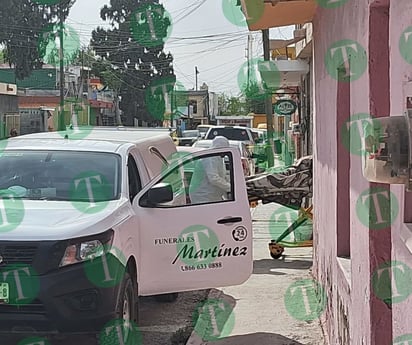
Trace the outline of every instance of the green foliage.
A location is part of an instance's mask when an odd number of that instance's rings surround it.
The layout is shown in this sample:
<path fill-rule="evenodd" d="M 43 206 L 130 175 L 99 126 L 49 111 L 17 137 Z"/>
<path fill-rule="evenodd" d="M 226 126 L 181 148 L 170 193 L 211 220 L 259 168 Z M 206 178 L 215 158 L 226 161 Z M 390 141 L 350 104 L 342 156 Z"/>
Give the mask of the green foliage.
<path fill-rule="evenodd" d="M 223 94 L 219 95 L 219 106 L 221 110 L 221 115 L 226 116 L 242 115 L 246 115 L 247 114 L 247 110 L 245 107 L 245 103 L 242 99 L 241 97 L 237 97 L 231 96 L 230 97 L 223 93 Z"/>
<path fill-rule="evenodd" d="M 252 112 L 256 114 L 260 114 L 265 113 L 265 101 L 261 96 L 261 91 L 257 83 L 252 81 L 244 90 L 245 102 L 245 106 L 248 113 Z"/>
<path fill-rule="evenodd" d="M 21 80 L 30 75 L 33 69 L 40 68 L 43 63 L 41 53 L 38 46 L 42 33 L 47 26 L 58 21 L 59 9 L 60 5 L 62 9 L 62 17 L 65 19 L 68 15 L 69 11 L 75 0 L 61 0 L 59 5 L 40 5 L 30 0 L 1 0 L 0 13 L 1 30 L 0 31 L 0 43 L 4 45 L 3 58 L 10 64 L 16 66 L 16 77 Z"/>
<path fill-rule="evenodd" d="M 172 54 L 163 52 L 163 45 L 153 47 L 143 46 L 133 39 L 130 25 L 132 18 L 139 6 L 157 1 L 127 0 L 111 0 L 109 6 L 105 5 L 101 10 L 101 18 L 114 24 L 110 29 L 97 28 L 92 34 L 91 46 L 101 60 L 101 66 L 95 68 L 102 68 L 101 75 L 105 82 L 119 87 L 121 99 L 120 108 L 125 115 L 124 125 L 133 125 L 134 119 L 151 122 L 156 121 L 147 109 L 145 102 L 145 93 L 152 82 L 164 78 L 174 76 L 172 63 L 173 59 Z"/>
<path fill-rule="evenodd" d="M 94 58 L 91 64 L 91 71 L 94 76 L 99 77 L 103 84 L 112 90 L 116 92 L 120 92 L 122 85 L 122 81 L 120 78 L 120 74 L 118 70 L 108 61 L 100 58 Z"/>
<path fill-rule="evenodd" d="M 2 49 L 1 51 L 0 49 L 0 63 L 6 63 L 7 61 L 7 53 L 6 49 Z"/>
<path fill-rule="evenodd" d="M 92 68 L 96 62 L 96 58 L 95 53 L 90 45 L 89 46 L 80 48 L 80 50 L 78 50 L 77 55 L 73 60 L 72 64 L 76 66 L 82 66 Z"/>

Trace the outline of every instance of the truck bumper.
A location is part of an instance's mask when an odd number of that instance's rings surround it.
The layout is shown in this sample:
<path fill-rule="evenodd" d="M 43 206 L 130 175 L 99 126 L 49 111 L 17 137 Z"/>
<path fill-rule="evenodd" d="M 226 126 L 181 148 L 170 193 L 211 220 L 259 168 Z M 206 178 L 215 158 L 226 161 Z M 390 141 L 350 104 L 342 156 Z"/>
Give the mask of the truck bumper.
<path fill-rule="evenodd" d="M 25 304 L 16 305 L 0 304 L 0 333 L 15 334 L 75 334 L 100 333 L 106 324 L 115 319 L 116 302 L 119 291 L 119 285 L 104 288 L 97 286 L 87 276 L 84 269 L 84 264 L 76 264 L 35 278 L 40 281 L 40 290 L 34 299 Z"/>

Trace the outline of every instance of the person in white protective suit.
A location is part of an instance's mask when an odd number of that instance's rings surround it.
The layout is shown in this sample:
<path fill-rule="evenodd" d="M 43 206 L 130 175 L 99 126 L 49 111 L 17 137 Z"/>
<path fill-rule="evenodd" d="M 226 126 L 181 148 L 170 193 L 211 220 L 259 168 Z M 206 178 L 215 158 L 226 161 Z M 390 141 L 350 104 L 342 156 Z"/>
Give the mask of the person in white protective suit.
<path fill-rule="evenodd" d="M 231 185 L 227 178 L 225 163 L 221 156 L 215 156 L 208 158 L 204 158 L 196 162 L 189 189 L 189 194 L 192 204 L 214 202 L 225 200 L 228 194 L 231 190 Z M 222 136 L 216 136 L 213 140 L 211 148 L 229 148 L 229 143 L 228 139 Z"/>

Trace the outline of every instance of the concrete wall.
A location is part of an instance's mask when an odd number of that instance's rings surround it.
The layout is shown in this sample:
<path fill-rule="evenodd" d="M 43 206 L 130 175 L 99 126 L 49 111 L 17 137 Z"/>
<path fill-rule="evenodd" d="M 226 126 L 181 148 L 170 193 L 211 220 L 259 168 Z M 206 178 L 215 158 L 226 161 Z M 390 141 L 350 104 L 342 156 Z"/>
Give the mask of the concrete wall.
<path fill-rule="evenodd" d="M 314 175 L 315 235 L 314 274 L 327 291 L 328 297 L 327 309 L 323 316 L 328 331 L 330 345 L 392 344 L 395 337 L 412 332 L 412 295 L 401 302 L 388 305 L 375 295 L 372 276 L 380 265 L 391 260 L 398 260 L 412 268 L 412 254 L 405 245 L 405 238 L 409 235 L 412 242 L 412 233 L 405 230 L 404 221 L 412 221 L 412 198 L 401 185 L 390 187 L 399 204 L 399 215 L 393 217 L 391 226 L 378 230 L 373 227 L 373 205 L 365 216 L 369 223 L 362 222 L 358 214 L 356 204 L 361 193 L 370 188 L 389 186 L 370 183 L 363 178 L 361 171 L 361 156 L 350 152 L 342 143 L 343 138 L 341 129 L 352 114 L 368 113 L 375 117 L 402 114 L 405 106 L 405 82 L 412 79 L 412 65 L 403 60 L 399 52 L 399 40 L 403 31 L 411 24 L 412 4 L 410 0 L 391 1 L 391 9 L 388 1 L 358 0 L 348 2 L 334 9 L 319 8 L 314 21 L 314 155 L 315 159 Z M 339 82 L 328 73 L 325 63 L 325 56 L 332 44 L 345 39 L 355 40 L 366 50 L 368 66 L 362 76 L 352 82 Z M 396 210 L 396 205 L 392 202 L 385 206 Z"/>

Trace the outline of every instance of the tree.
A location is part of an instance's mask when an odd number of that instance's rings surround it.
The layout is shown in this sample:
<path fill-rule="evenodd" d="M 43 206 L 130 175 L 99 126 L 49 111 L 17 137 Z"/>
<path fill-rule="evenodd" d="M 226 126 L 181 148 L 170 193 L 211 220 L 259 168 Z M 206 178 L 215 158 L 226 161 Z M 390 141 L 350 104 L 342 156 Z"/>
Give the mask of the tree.
<path fill-rule="evenodd" d="M 75 66 L 82 66 L 86 67 L 93 68 L 97 60 L 94 51 L 90 45 L 86 46 L 88 47 L 82 47 L 77 53 L 77 55 L 73 60 L 71 64 Z"/>
<path fill-rule="evenodd" d="M 106 21 L 110 21 L 113 26 L 109 29 L 98 28 L 92 32 L 91 45 L 99 57 L 108 63 L 104 80 L 111 76 L 120 82 L 120 94 L 121 98 L 120 107 L 126 117 L 124 121 L 126 125 L 133 125 L 134 118 L 144 121 L 160 123 L 164 114 L 164 95 L 162 85 L 168 85 L 167 90 L 169 91 L 173 89 L 175 78 L 172 65 L 173 59 L 172 55 L 163 52 L 164 40 L 171 23 L 170 19 L 166 16 L 163 6 L 148 0 L 110 0 L 110 6 L 105 5 L 101 10 L 101 18 Z M 156 85 L 156 92 L 162 88 L 161 94 L 151 93 L 152 85 Z M 155 111 L 149 111 L 148 100 L 153 102 Z"/>
<path fill-rule="evenodd" d="M 122 122 L 120 114 L 120 94 L 122 86 L 122 82 L 119 71 L 112 66 L 107 60 L 99 59 L 94 59 L 91 67 L 93 75 L 94 75 L 100 78 L 103 84 L 113 91 L 114 95 L 115 111 L 116 115 L 116 119 L 117 125 L 122 125 Z"/>
<path fill-rule="evenodd" d="M 265 103 L 266 93 L 262 93 L 262 90 L 261 90 L 256 82 L 252 82 L 244 89 L 245 105 L 246 110 L 248 113 L 252 112 L 256 114 L 261 114 L 265 113 Z"/>
<path fill-rule="evenodd" d="M 239 97 L 230 96 L 230 97 L 223 93 L 223 94 L 219 95 L 219 106 L 221 111 L 221 115 L 225 116 L 244 115 L 246 114 L 244 101 Z"/>
<path fill-rule="evenodd" d="M 41 68 L 43 63 L 42 58 L 44 53 L 39 48 L 43 33 L 50 24 L 57 23 L 59 15 L 59 6 L 61 6 L 63 20 L 68 16 L 69 11 L 75 0 L 56 0 L 57 4 L 51 5 L 42 5 L 48 1 L 37 0 L 37 2 L 33 0 L 1 0 L 0 13 L 0 21 L 1 25 L 0 36 L 0 42 L 4 47 L 4 60 L 15 67 L 16 75 L 17 79 L 23 79 L 31 74 L 32 69 Z"/>

